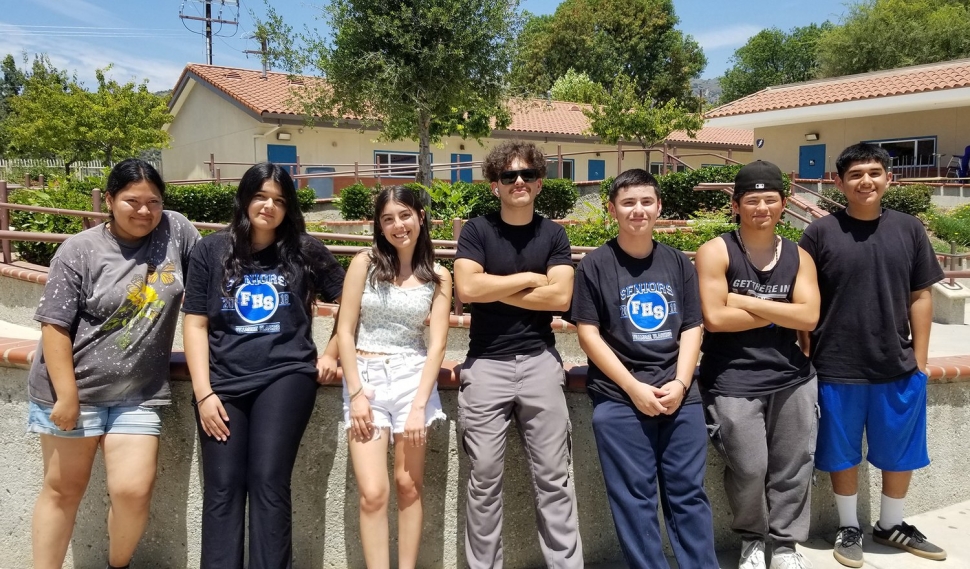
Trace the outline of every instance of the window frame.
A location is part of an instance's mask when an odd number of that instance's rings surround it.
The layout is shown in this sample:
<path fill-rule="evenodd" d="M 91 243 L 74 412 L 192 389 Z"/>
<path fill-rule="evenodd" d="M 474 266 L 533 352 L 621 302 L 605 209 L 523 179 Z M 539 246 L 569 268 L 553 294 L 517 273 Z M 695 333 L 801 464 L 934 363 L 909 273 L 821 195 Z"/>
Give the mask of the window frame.
<path fill-rule="evenodd" d="M 575 158 L 563 158 L 563 179 L 568 179 L 574 182 L 576 173 L 575 166 Z M 551 157 L 547 156 L 546 161 L 547 172 L 546 179 L 558 179 L 558 156 L 553 156 Z M 565 176 L 567 165 L 569 169 L 569 175 Z"/>
<path fill-rule="evenodd" d="M 914 168 L 927 167 L 936 167 L 939 159 L 939 151 L 938 136 L 934 135 L 929 135 L 925 136 L 901 137 L 861 141 L 865 143 L 883 147 L 885 143 L 899 143 L 914 142 L 913 158 L 914 162 L 909 164 L 891 164 L 892 169 Z M 933 145 L 933 152 L 928 155 L 931 159 L 931 163 L 927 164 L 918 163 L 918 158 L 919 143 L 922 141 L 932 141 Z"/>
<path fill-rule="evenodd" d="M 413 180 L 417 176 L 419 168 L 418 163 L 419 152 L 392 150 L 374 150 L 373 155 L 375 170 L 374 177 Z M 413 170 L 410 164 L 402 165 L 395 165 L 391 163 L 391 155 L 410 156 L 414 156 Z M 378 155 L 385 155 L 389 158 L 385 166 L 378 161 Z M 433 153 L 430 157 L 430 162 L 434 164 Z"/>

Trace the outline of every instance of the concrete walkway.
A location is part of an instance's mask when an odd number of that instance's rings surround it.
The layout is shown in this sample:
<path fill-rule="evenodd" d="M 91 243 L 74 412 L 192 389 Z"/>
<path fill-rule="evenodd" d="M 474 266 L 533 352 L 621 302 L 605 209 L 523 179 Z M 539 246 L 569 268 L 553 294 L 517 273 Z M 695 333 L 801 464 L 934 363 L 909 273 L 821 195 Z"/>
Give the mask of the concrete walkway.
<path fill-rule="evenodd" d="M 933 561 L 920 558 L 906 552 L 874 543 L 871 539 L 871 528 L 866 528 L 863 544 L 865 559 L 864 569 L 967 569 L 970 564 L 970 501 L 942 509 L 907 517 L 906 521 L 915 526 L 934 543 L 947 551 L 949 557 L 944 561 Z M 814 569 L 845 569 L 832 555 L 833 536 L 815 537 L 798 549 Z M 738 561 L 739 550 L 719 552 L 720 569 L 736 569 Z M 592 564 L 586 569 L 626 569 L 626 564 Z M 677 569 L 677 564 L 671 558 L 670 567 Z"/>

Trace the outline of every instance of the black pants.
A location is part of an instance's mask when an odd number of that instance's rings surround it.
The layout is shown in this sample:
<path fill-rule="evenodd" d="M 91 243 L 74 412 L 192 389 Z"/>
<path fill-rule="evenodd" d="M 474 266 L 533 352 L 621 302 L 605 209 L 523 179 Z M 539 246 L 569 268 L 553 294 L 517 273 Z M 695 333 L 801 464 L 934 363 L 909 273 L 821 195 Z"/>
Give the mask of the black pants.
<path fill-rule="evenodd" d="M 317 385 L 315 378 L 305 375 L 292 375 L 280 379 L 256 393 L 224 402 L 229 421 L 230 435 L 225 443 L 205 435 L 199 423 L 204 488 L 202 530 L 201 567 L 205 569 L 242 569 L 246 503 L 249 497 L 249 569 L 290 569 L 292 565 L 292 531 L 291 476 L 299 445 L 313 409 Z"/>

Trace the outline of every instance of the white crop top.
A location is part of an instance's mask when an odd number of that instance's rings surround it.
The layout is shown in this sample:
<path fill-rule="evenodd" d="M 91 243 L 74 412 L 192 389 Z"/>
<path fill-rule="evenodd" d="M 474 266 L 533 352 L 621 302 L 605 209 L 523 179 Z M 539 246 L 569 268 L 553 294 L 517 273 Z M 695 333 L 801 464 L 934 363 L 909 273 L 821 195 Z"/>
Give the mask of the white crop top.
<path fill-rule="evenodd" d="M 389 283 L 379 283 L 376 288 L 372 285 L 368 274 L 361 300 L 361 305 L 358 323 L 356 348 L 364 352 L 395 354 L 424 354 L 428 351 L 425 336 L 425 321 L 429 314 L 435 287 L 434 282 L 428 282 L 416 287 L 402 288 Z"/>

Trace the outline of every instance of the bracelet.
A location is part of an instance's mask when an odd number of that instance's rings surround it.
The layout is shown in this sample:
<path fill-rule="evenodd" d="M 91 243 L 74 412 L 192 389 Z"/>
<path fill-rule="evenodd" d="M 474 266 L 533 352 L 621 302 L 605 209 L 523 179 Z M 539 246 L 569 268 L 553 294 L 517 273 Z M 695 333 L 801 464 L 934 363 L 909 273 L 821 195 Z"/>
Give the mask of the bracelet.
<path fill-rule="evenodd" d="M 211 391 L 209 394 L 198 400 L 194 403 L 194 406 L 198 407 L 201 403 L 211 396 L 215 395 L 215 391 Z"/>
<path fill-rule="evenodd" d="M 350 396 L 348 401 L 351 402 L 362 393 L 363 389 L 363 385 L 361 385 L 359 389 L 352 395 Z"/>
<path fill-rule="evenodd" d="M 676 378 L 672 381 L 675 381 L 681 384 L 684 388 L 685 395 L 689 389 L 688 385 L 678 378 Z"/>

